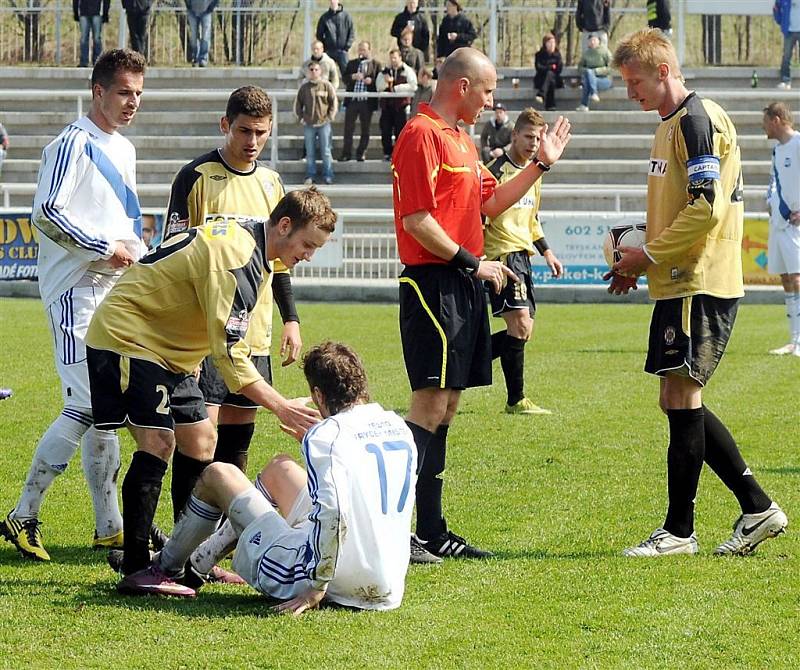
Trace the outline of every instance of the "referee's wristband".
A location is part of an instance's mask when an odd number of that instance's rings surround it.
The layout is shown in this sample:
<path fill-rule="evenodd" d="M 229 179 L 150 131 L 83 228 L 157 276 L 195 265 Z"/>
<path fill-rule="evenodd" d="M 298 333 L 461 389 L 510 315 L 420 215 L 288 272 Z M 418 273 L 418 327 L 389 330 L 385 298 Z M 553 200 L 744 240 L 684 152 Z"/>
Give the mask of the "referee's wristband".
<path fill-rule="evenodd" d="M 536 156 L 533 161 L 536 166 L 543 172 L 548 172 L 551 168 L 551 166 L 542 161 L 537 157 Z"/>
<path fill-rule="evenodd" d="M 452 259 L 450 259 L 449 264 L 463 270 L 469 274 L 476 272 L 478 270 L 480 262 L 478 258 L 473 255 L 461 246 L 459 246 L 458 250 Z"/>

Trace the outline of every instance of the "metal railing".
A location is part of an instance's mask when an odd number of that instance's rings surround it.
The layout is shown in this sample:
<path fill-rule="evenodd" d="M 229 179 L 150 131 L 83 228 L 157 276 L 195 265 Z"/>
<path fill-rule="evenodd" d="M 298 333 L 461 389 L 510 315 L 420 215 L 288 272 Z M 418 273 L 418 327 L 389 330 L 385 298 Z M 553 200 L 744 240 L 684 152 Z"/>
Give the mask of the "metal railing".
<path fill-rule="evenodd" d="M 298 65 L 307 54 L 319 18 L 328 7 L 322 0 L 278 0 L 276 5 L 264 0 L 223 0 L 214 12 L 210 54 L 211 65 Z M 553 31 L 561 36 L 561 50 L 567 64 L 573 64 L 579 56 L 579 36 L 574 24 L 574 0 L 486 0 L 465 6 L 465 12 L 479 30 L 474 46 L 485 51 L 498 66 L 529 66 L 545 32 Z M 72 5 L 61 0 L 0 0 L 0 63 L 71 64 L 78 61 L 79 31 L 72 17 Z M 719 22 L 719 61 L 726 64 L 776 65 L 780 62 L 782 38 L 770 15 L 738 16 L 735 2 L 728 2 Z M 150 16 L 150 62 L 159 65 L 186 65 L 187 24 L 182 0 L 156 0 Z M 388 34 L 394 15 L 402 9 L 402 0 L 386 0 L 380 3 L 346 5 L 355 22 L 357 39 L 371 41 L 374 53 L 383 54 L 396 42 Z M 693 67 L 707 61 L 703 16 L 694 12 L 693 0 L 672 1 L 676 44 L 683 63 Z M 646 24 L 644 0 L 616 0 L 612 10 L 611 41 Z M 128 41 L 125 14 L 115 2 L 109 23 L 103 27 L 105 46 L 122 46 Z M 420 4 L 432 25 L 432 42 L 444 11 L 443 3 L 424 0 Z"/>

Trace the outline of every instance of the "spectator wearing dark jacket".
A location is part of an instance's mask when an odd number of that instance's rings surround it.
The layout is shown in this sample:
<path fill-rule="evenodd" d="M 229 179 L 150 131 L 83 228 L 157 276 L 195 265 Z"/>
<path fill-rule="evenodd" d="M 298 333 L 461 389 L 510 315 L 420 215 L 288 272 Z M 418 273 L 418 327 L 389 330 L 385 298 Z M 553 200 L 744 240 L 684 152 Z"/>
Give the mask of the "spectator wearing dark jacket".
<path fill-rule="evenodd" d="M 544 103 L 547 110 L 554 110 L 556 106 L 555 97 L 555 89 L 564 87 L 561 77 L 561 72 L 563 68 L 563 62 L 557 44 L 555 36 L 551 33 L 546 33 L 543 38 L 542 47 L 536 52 L 534 62 L 536 73 L 534 77 L 534 84 L 537 102 Z"/>
<path fill-rule="evenodd" d="M 647 7 L 648 27 L 655 28 L 661 30 L 666 36 L 670 37 L 672 33 L 670 4 L 669 0 L 647 0 Z"/>
<path fill-rule="evenodd" d="M 127 23 L 129 32 L 131 49 L 138 52 L 147 57 L 148 49 L 148 35 L 150 11 L 153 0 L 122 0 L 122 5 L 126 12 L 127 18 Z"/>
<path fill-rule="evenodd" d="M 412 34 L 412 46 L 422 52 L 423 56 L 426 60 L 429 56 L 430 38 L 430 33 L 427 20 L 418 10 L 418 0 L 407 0 L 406 5 L 404 10 L 396 15 L 390 30 L 391 35 L 397 39 L 398 45 L 402 49 L 402 43 L 401 38 L 405 30 L 409 29 Z"/>
<path fill-rule="evenodd" d="M 591 34 L 596 34 L 600 40 L 601 46 L 608 48 L 608 33 L 610 26 L 610 0 L 578 0 L 576 7 L 575 22 L 578 29 L 582 31 L 581 53 L 587 48 L 588 38 Z"/>
<path fill-rule="evenodd" d="M 423 52 L 412 45 L 413 37 L 413 31 L 405 28 L 401 34 L 399 51 L 403 62 L 411 67 L 417 75 L 425 65 L 425 58 Z"/>
<path fill-rule="evenodd" d="M 357 118 L 360 122 L 361 138 L 356 153 L 356 160 L 361 161 L 365 160 L 365 155 L 370 139 L 370 129 L 372 114 L 377 108 L 378 99 L 356 96 L 346 98 L 346 106 L 344 127 L 343 152 L 339 160 L 343 162 L 351 160 L 353 137 Z M 358 58 L 349 61 L 344 72 L 343 78 L 347 92 L 357 93 L 376 92 L 377 77 L 381 69 L 380 63 L 371 57 L 371 46 L 369 42 L 363 41 L 358 43 Z"/>
<path fill-rule="evenodd" d="M 458 48 L 471 46 L 478 35 L 472 23 L 461 10 L 461 6 L 458 0 L 446 0 L 446 14 L 439 26 L 436 53 L 436 57 L 447 57 Z"/>
<path fill-rule="evenodd" d="M 208 63 L 210 38 L 212 25 L 212 14 L 218 3 L 218 0 L 185 0 L 187 11 L 187 21 L 189 29 L 188 44 L 189 61 L 195 66 L 206 67 Z"/>
<path fill-rule="evenodd" d="M 412 97 L 417 88 L 417 79 L 415 71 L 407 64 L 403 62 L 399 49 L 392 49 L 389 53 L 389 65 L 378 74 L 377 81 L 377 91 L 382 92 L 407 93 L 409 97 L 397 98 L 386 98 L 380 100 L 381 111 L 380 124 L 384 160 L 390 161 L 394 145 L 408 118 L 412 101 Z"/>
<path fill-rule="evenodd" d="M 776 0 L 773 7 L 773 16 L 776 22 L 780 27 L 784 41 L 783 55 L 780 68 L 780 76 L 781 80 L 778 84 L 778 88 L 784 90 L 791 90 L 791 60 L 795 45 L 800 42 L 800 32 L 797 28 L 800 23 L 800 7 L 795 0 Z"/>
<path fill-rule="evenodd" d="M 352 19 L 338 0 L 330 0 L 330 8 L 319 18 L 316 30 L 316 38 L 323 43 L 325 51 L 337 64 L 343 74 L 348 61 L 348 51 L 354 41 L 354 28 Z"/>
<path fill-rule="evenodd" d="M 95 63 L 102 51 L 102 23 L 108 23 L 110 0 L 73 0 L 73 12 L 74 20 L 79 23 L 80 31 L 80 56 L 79 67 L 86 67 L 90 66 L 89 55 L 89 35 L 91 30 L 92 42 L 92 55 L 91 64 Z"/>

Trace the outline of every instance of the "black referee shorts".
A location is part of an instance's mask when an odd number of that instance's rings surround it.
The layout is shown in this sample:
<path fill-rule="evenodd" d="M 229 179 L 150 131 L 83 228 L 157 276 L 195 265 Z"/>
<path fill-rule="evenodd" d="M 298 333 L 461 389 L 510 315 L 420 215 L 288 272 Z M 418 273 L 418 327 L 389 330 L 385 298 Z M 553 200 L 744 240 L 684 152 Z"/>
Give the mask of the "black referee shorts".
<path fill-rule="evenodd" d="M 491 342 L 488 315 L 482 283 L 466 273 L 447 265 L 428 264 L 416 266 L 406 266 L 400 277 L 400 329 L 405 365 L 412 390 L 427 388 L 461 389 L 491 384 Z"/>

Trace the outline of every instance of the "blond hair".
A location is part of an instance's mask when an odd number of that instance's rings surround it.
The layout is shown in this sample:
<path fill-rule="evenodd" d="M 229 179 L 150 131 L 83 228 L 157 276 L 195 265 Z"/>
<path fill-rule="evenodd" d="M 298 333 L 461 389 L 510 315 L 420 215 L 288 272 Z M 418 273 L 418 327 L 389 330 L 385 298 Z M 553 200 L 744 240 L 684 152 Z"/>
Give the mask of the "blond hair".
<path fill-rule="evenodd" d="M 522 110 L 519 114 L 515 123 L 514 131 L 519 132 L 524 126 L 529 125 L 535 128 L 540 127 L 545 125 L 545 121 L 542 115 L 537 110 L 532 107 L 529 107 Z"/>
<path fill-rule="evenodd" d="M 673 45 L 659 29 L 646 28 L 628 35 L 618 44 L 613 57 L 612 66 L 618 69 L 632 62 L 636 62 L 644 70 L 653 71 L 657 70 L 660 64 L 667 64 L 673 77 L 683 81 L 683 77 Z"/>

